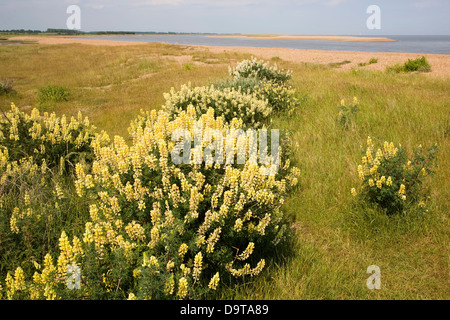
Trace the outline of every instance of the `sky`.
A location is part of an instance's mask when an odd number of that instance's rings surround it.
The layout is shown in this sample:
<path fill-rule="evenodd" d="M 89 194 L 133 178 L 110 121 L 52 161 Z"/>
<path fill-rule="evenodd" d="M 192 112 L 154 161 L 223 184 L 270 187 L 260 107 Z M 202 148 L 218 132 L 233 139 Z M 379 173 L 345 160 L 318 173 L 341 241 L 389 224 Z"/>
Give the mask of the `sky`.
<path fill-rule="evenodd" d="M 67 28 L 66 22 L 71 14 L 66 12 L 69 5 L 77 5 L 80 9 L 80 31 L 135 31 L 219 33 L 317 35 L 450 35 L 450 0 L 266 0 L 130 0 L 126 1 L 112 0 L 0 0 L 0 30 L 11 29 L 21 29 L 44 30 L 48 28 Z M 365 23 L 371 15 L 366 9 L 371 5 L 377 5 L 380 9 L 380 29 L 369 29 Z"/>

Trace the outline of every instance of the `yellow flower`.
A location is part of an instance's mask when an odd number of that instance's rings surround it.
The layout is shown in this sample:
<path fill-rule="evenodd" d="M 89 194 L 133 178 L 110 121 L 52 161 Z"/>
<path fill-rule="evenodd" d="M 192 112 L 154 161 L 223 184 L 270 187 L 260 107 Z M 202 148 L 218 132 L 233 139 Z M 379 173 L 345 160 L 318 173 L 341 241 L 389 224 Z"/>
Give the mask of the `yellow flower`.
<path fill-rule="evenodd" d="M 165 284 L 165 293 L 168 295 L 172 295 L 174 290 L 175 284 L 175 282 L 173 274 L 169 277 L 169 278 L 167 282 Z"/>
<path fill-rule="evenodd" d="M 178 252 L 181 258 L 183 259 L 184 255 L 186 254 L 188 249 L 188 245 L 184 243 L 182 243 L 179 248 Z"/>
<path fill-rule="evenodd" d="M 219 273 L 218 271 L 211 279 L 208 285 L 209 288 L 213 290 L 217 290 L 216 289 L 218 285 L 220 280 Z"/>
<path fill-rule="evenodd" d="M 240 260 L 245 260 L 253 253 L 254 247 L 254 243 L 250 241 L 247 247 L 242 254 L 241 254 L 236 258 Z"/>
<path fill-rule="evenodd" d="M 357 192 L 355 188 L 352 188 L 351 190 L 351 194 L 354 196 L 358 195 L 357 194 Z"/>
<path fill-rule="evenodd" d="M 185 277 L 181 277 L 178 284 L 178 290 L 177 294 L 181 299 L 185 297 L 187 294 L 188 287 L 188 283 Z"/>
<path fill-rule="evenodd" d="M 392 186 L 392 180 L 391 176 L 389 176 L 386 182 L 387 187 L 388 186 Z"/>
<path fill-rule="evenodd" d="M 137 279 L 139 279 L 141 277 L 141 273 L 140 269 L 134 269 L 133 272 L 133 277 Z"/>
<path fill-rule="evenodd" d="M 194 280 L 198 280 L 198 278 L 202 270 L 203 257 L 201 251 L 195 256 L 194 260 L 194 264 L 193 275 Z"/>
<path fill-rule="evenodd" d="M 400 186 L 399 192 L 398 190 L 399 195 L 404 195 L 405 193 L 405 186 L 406 185 L 402 184 Z"/>
<path fill-rule="evenodd" d="M 377 180 L 376 184 L 377 186 L 377 188 L 381 189 L 382 188 L 382 184 L 383 184 L 382 180 Z"/>
<path fill-rule="evenodd" d="M 357 171 L 358 169 L 358 174 L 360 179 L 363 180 L 364 180 L 364 173 L 363 166 L 361 165 L 359 165 Z"/>
<path fill-rule="evenodd" d="M 424 169 L 426 168 L 422 168 L 421 171 L 420 171 L 423 176 L 426 176 L 427 174 L 426 170 Z"/>
<path fill-rule="evenodd" d="M 25 287 L 25 278 L 24 273 L 21 267 L 17 267 L 16 271 L 15 269 L 14 280 L 14 286 L 16 290 L 23 290 Z"/>
<path fill-rule="evenodd" d="M 242 230 L 243 222 L 241 218 L 237 218 L 239 219 L 236 219 L 234 226 L 234 230 L 238 232 Z"/>
<path fill-rule="evenodd" d="M 135 240 L 139 239 L 141 241 L 145 239 L 145 231 L 143 227 L 140 224 L 133 220 L 133 221 L 126 226 L 125 229 L 126 232 L 130 238 L 130 239 Z"/>

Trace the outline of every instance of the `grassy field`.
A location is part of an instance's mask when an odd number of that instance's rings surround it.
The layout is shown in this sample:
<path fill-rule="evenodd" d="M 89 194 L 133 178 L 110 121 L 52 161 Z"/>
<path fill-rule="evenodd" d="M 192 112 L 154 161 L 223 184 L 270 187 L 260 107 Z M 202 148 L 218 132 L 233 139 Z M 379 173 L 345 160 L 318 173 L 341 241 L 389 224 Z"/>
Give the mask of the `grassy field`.
<path fill-rule="evenodd" d="M 449 272 L 449 227 L 450 181 L 449 177 L 450 80 L 435 78 L 420 74 L 399 74 L 364 70 L 341 72 L 329 66 L 287 62 L 276 58 L 278 66 L 293 71 L 292 85 L 304 98 L 293 116 L 279 115 L 273 119 L 273 128 L 291 130 L 295 142 L 294 155 L 295 164 L 301 169 L 300 189 L 287 202 L 284 209 L 294 221 L 295 237 L 291 253 L 279 252 L 261 276 L 223 291 L 222 299 L 450 299 Z M 127 137 L 127 128 L 140 110 L 158 109 L 164 100 L 163 93 L 190 81 L 194 85 L 204 85 L 226 77 L 229 66 L 251 55 L 229 53 L 213 54 L 205 50 L 173 45 L 155 44 L 121 47 L 89 46 L 74 44 L 48 46 L 38 45 L 0 46 L 0 78 L 13 79 L 14 92 L 0 96 L 0 108 L 6 111 L 12 101 L 22 110 L 30 111 L 34 107 L 59 114 L 76 115 L 80 109 L 99 129 L 107 131 L 110 136 L 119 135 Z M 402 145 L 410 152 L 421 143 L 426 148 L 437 142 L 439 149 L 437 173 L 425 182 L 431 193 L 430 212 L 426 215 L 419 215 L 413 210 L 406 210 L 403 214 L 389 217 L 374 208 L 362 208 L 356 205 L 349 189 L 360 184 L 356 170 L 361 159 L 360 148 L 369 135 L 378 143 L 389 141 Z M 341 99 L 351 101 L 354 97 L 358 97 L 360 110 L 351 126 L 344 131 L 335 120 Z M 57 85 L 67 88 L 67 101 L 39 106 L 38 90 L 48 85 Z M 366 268 L 375 264 L 381 269 L 381 290 L 369 290 L 366 286 Z"/>

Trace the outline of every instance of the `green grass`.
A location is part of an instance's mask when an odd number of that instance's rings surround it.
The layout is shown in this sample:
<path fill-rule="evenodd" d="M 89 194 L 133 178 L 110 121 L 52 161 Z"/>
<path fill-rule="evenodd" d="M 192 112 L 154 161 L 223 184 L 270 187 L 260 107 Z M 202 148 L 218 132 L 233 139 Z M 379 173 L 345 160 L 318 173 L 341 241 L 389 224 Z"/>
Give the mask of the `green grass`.
<path fill-rule="evenodd" d="M 228 299 L 450 299 L 449 274 L 449 217 L 450 181 L 448 173 L 450 154 L 449 78 L 440 79 L 420 74 L 402 74 L 365 70 L 342 72 L 326 66 L 288 62 L 276 59 L 279 67 L 293 70 L 292 84 L 301 96 L 306 96 L 296 113 L 289 116 L 281 114 L 273 119 L 272 127 L 291 131 L 295 142 L 293 160 L 302 170 L 299 190 L 286 201 L 285 212 L 293 221 L 294 236 L 289 251 L 274 252 L 276 259 L 271 261 L 261 277 L 247 279 L 236 287 L 224 288 L 221 298 Z M 45 46 L 37 45 L 0 47 L 0 75 L 14 80 L 15 95 L 0 96 L 0 108 L 5 111 L 13 100 L 23 110 L 37 106 L 39 89 L 52 82 L 67 88 L 71 94 L 69 100 L 49 106 L 47 111 L 54 111 L 58 114 L 75 115 L 80 110 L 100 129 L 106 130 L 111 136 L 118 134 L 126 137 L 129 123 L 141 109 L 158 109 L 163 102 L 163 93 L 190 81 L 195 85 L 203 85 L 227 77 L 227 66 L 251 55 L 224 53 L 218 54 L 171 45 L 154 44 L 120 47 L 73 45 Z M 400 144 L 410 151 L 420 144 L 427 147 L 437 143 L 440 148 L 436 175 L 425 182 L 431 192 L 430 213 L 423 217 L 410 207 L 403 214 L 387 217 L 375 208 L 356 204 L 349 190 L 359 184 L 356 168 L 360 161 L 360 147 L 369 135 L 378 143 L 385 140 Z M 350 101 L 354 96 L 358 97 L 360 112 L 352 127 L 344 131 L 336 122 L 336 109 L 342 99 Z M 381 270 L 381 290 L 369 290 L 366 286 L 366 270 L 369 265 L 378 265 Z M 183 56 L 196 57 L 197 64 L 187 61 L 180 62 L 176 59 Z"/>

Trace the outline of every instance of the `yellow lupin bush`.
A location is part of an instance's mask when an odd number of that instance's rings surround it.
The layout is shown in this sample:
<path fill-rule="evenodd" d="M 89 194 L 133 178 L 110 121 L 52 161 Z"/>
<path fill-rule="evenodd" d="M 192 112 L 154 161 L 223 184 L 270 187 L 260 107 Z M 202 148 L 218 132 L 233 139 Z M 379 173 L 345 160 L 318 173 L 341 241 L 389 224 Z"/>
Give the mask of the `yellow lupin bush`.
<path fill-rule="evenodd" d="M 251 94 L 243 93 L 239 89 L 227 88 L 220 90 L 216 89 L 214 85 L 201 87 L 192 87 L 190 83 L 181 87 L 177 92 L 173 87 L 169 93 L 164 94 L 166 101 L 162 107 L 169 115 L 172 118 L 184 111 L 191 105 L 197 116 L 204 114 L 211 108 L 214 110 L 216 116 L 221 116 L 225 121 L 229 122 L 234 118 L 240 118 L 246 126 L 253 128 L 261 126 L 261 122 L 267 119 L 272 112 L 272 108 L 266 100 L 260 99 L 261 95 L 256 93 Z"/>
<path fill-rule="evenodd" d="M 371 137 L 367 137 L 367 149 L 362 151 L 362 159 L 361 163 L 357 168 L 358 176 L 363 183 L 357 192 L 357 188 L 352 188 L 351 193 L 355 196 L 359 196 L 364 199 L 377 204 L 389 214 L 402 211 L 407 200 L 417 201 L 420 196 L 420 187 L 424 177 L 427 173 L 431 173 L 431 167 L 437 151 L 437 146 L 431 147 L 425 154 L 420 145 L 411 160 L 407 159 L 405 150 L 401 145 L 396 146 L 391 142 L 384 142 L 383 147 L 376 149 Z"/>
<path fill-rule="evenodd" d="M 194 134 L 194 126 L 198 118 L 192 106 L 171 121 L 166 113 L 153 111 L 133 122 L 129 131 L 134 141 L 127 147 L 120 138 L 114 138 L 114 144 L 97 149 L 90 182 L 85 178 L 89 175 L 78 165 L 76 169 L 78 195 L 92 202 L 90 211 L 91 221 L 87 223 L 84 238 L 84 244 L 94 243 L 99 256 L 121 248 L 118 236 L 108 241 L 106 227 L 111 229 L 133 248 L 130 252 L 149 252 L 145 255 L 140 254 L 143 263 L 137 267 L 140 271 L 139 283 L 147 283 L 156 276 L 161 278 L 164 290 L 159 290 L 157 283 L 139 286 L 133 291 L 137 297 L 168 297 L 175 287 L 178 299 L 185 297 L 188 291 L 194 295 L 208 287 L 212 276 L 218 272 L 229 272 L 232 276 L 256 275 L 264 268 L 264 259 L 253 261 L 252 256 L 256 242 L 247 239 L 267 239 L 267 243 L 282 237 L 282 212 L 278 210 L 288 189 L 297 184 L 298 169 L 283 165 L 279 172 L 283 179 L 263 174 L 258 164 L 208 166 L 204 164 L 180 166 L 171 163 L 169 152 L 173 146 L 171 139 L 172 132 L 181 127 Z M 203 123 L 225 132 L 230 128 L 240 128 L 241 122 L 237 120 L 227 123 L 210 110 L 199 117 Z M 240 231 L 231 237 L 228 232 L 224 234 L 223 229 L 232 230 L 236 227 Z M 233 247 L 243 249 L 237 262 Z M 192 272 L 183 264 L 189 260 L 193 261 Z M 223 262 L 208 263 L 217 254 Z M 123 221 L 123 227 L 118 227 L 112 222 L 118 219 Z M 210 287 L 217 288 L 219 280 L 216 276 Z M 240 260 L 249 260 L 243 267 L 237 267 Z M 185 280 L 194 285 L 185 288 Z M 250 263 L 256 263 L 255 267 L 250 267 Z M 174 281 L 169 280 L 173 274 Z M 187 245 L 195 242 L 195 246 Z"/>

